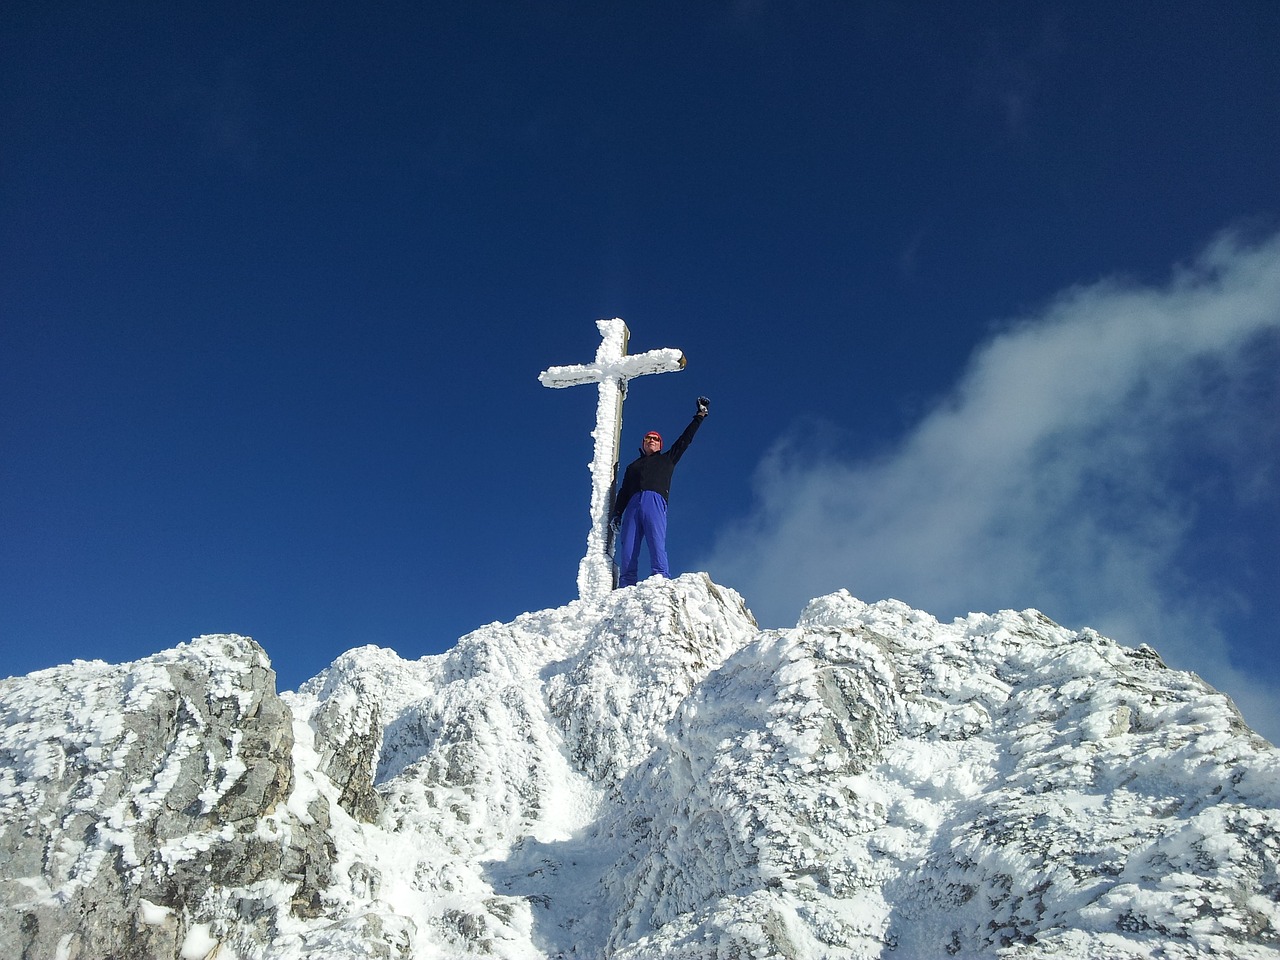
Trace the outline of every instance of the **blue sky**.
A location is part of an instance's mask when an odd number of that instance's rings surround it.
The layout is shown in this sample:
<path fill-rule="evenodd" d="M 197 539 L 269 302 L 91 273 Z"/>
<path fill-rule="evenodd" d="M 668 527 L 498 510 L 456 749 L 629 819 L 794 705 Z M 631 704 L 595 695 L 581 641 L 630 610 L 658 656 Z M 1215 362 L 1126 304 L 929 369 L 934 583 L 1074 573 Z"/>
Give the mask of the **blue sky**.
<path fill-rule="evenodd" d="M 625 317 L 635 351 L 676 346 L 690 358 L 685 372 L 635 381 L 624 414 L 624 455 L 647 428 L 677 435 L 703 393 L 713 414 L 677 472 L 671 500 L 671 561 L 739 589 L 766 626 L 793 624 L 808 598 L 843 587 L 867 601 L 893 596 L 947 619 L 973 610 L 1036 607 L 1060 622 L 1155 648 L 1230 693 L 1264 734 L 1277 739 L 1280 522 L 1280 4 L 492 3 L 461 4 L 17 4 L 0 26 L 0 639 L 11 675 L 79 658 L 132 659 L 209 631 L 251 634 L 271 653 L 283 687 L 295 687 L 349 647 L 376 642 L 409 658 L 441 651 L 475 626 L 571 601 L 587 530 L 593 391 L 542 389 L 537 373 L 594 355 L 597 317 Z"/>

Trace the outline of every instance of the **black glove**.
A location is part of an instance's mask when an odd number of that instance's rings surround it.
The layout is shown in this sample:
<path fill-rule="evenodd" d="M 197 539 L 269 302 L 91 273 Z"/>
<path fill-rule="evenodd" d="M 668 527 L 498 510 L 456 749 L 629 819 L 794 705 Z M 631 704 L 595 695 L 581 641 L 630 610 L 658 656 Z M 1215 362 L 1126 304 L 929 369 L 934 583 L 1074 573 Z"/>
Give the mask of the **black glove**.
<path fill-rule="evenodd" d="M 709 406 L 709 399 L 704 396 L 699 396 L 697 399 L 697 407 L 696 416 L 700 417 L 704 417 L 708 414 Z"/>

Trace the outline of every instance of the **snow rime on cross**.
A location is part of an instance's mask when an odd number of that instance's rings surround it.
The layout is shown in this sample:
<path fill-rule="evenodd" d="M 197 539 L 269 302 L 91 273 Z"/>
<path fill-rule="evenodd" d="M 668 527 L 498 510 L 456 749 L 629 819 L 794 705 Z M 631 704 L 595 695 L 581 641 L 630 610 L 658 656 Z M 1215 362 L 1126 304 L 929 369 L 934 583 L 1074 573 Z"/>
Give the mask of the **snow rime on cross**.
<path fill-rule="evenodd" d="M 545 387 L 558 388 L 594 383 L 599 387 L 593 460 L 589 466 L 592 475 L 591 522 L 586 554 L 580 563 L 578 577 L 579 597 L 584 600 L 604 597 L 614 587 L 611 563 L 606 551 L 606 538 L 619 457 L 622 411 L 628 380 L 641 375 L 679 371 L 685 367 L 686 359 L 680 350 L 668 348 L 627 356 L 629 331 L 622 318 L 596 320 L 602 338 L 594 363 L 551 367 L 539 374 L 539 380 Z"/>

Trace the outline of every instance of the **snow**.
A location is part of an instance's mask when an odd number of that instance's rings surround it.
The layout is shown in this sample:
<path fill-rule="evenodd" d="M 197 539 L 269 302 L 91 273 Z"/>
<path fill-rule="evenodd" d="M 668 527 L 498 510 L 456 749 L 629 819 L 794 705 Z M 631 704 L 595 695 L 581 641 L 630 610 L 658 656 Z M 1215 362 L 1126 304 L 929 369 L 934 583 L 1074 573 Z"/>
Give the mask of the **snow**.
<path fill-rule="evenodd" d="M 179 955 L 285 959 L 362 956 L 371 938 L 406 957 L 787 957 L 793 960 L 878 957 L 1280 957 L 1280 753 L 1247 730 L 1226 699 L 1189 674 L 1167 670 L 1151 649 L 1128 650 L 1090 631 L 1070 632 L 1034 611 L 975 614 L 946 624 L 896 601 L 867 604 L 842 591 L 809 603 L 793 630 L 760 631 L 739 596 L 702 575 L 685 575 L 481 627 L 442 655 L 409 662 L 377 646 L 353 649 L 285 699 L 293 712 L 292 783 L 289 799 L 252 827 L 262 839 L 282 840 L 325 805 L 336 864 L 319 919 L 290 913 L 295 882 L 266 875 L 245 890 L 276 915 L 271 942 L 232 938 L 230 918 L 198 915 L 199 905 L 140 902 L 144 926 L 190 915 Z M 0 837 L 66 760 L 61 744 L 84 742 L 108 768 L 127 742 L 121 715 L 103 716 L 101 705 L 120 669 L 82 661 L 58 675 L 57 690 L 81 691 L 67 700 L 37 674 L 0 687 L 6 763 L 0 769 Z M 102 811 L 102 846 L 57 845 L 46 877 L 19 878 L 35 896 L 64 897 L 118 854 L 126 868 L 141 861 L 129 825 L 162 805 L 183 757 L 206 746 L 180 736 L 147 781 L 112 799 L 91 776 L 66 798 L 67 810 Z M 358 821 L 339 805 L 340 789 L 325 773 L 320 711 L 337 704 L 344 718 L 379 717 L 376 782 L 383 809 L 374 822 Z M 169 667 L 191 657 L 221 667 L 209 696 L 243 706 L 244 650 L 238 638 L 203 638 L 135 665 L 122 699 L 137 703 L 163 692 Z M 239 738 L 232 738 L 199 798 L 207 810 L 246 773 Z M 229 826 L 166 841 L 160 853 L 171 864 L 192 859 L 238 836 Z"/>
<path fill-rule="evenodd" d="M 140 904 L 139 917 L 142 923 L 149 925 L 162 925 L 174 912 L 172 908 L 156 904 L 142 897 Z"/>
<path fill-rule="evenodd" d="M 205 960 L 220 946 L 219 941 L 211 932 L 208 924 L 197 924 L 191 927 L 181 947 L 179 955 L 183 960 Z M 218 951 L 218 956 L 227 960 L 236 960 L 233 954 L 225 948 Z"/>

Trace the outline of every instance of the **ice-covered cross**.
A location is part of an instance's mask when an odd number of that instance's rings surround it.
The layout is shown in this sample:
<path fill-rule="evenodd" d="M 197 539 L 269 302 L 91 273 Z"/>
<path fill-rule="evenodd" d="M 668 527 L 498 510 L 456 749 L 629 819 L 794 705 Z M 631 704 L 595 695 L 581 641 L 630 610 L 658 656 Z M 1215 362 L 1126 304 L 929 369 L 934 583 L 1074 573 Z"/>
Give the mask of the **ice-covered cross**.
<path fill-rule="evenodd" d="M 629 331 L 622 318 L 596 320 L 602 338 L 594 363 L 550 367 L 538 376 L 545 387 L 558 388 L 594 383 L 599 385 L 593 459 L 589 467 L 592 476 L 591 521 L 586 554 L 580 563 L 578 577 L 579 597 L 584 600 L 602 597 L 613 588 L 613 572 L 607 550 L 607 534 L 618 463 L 621 434 L 622 408 L 628 380 L 642 375 L 678 371 L 684 368 L 686 361 L 681 350 L 667 348 L 627 356 Z"/>

